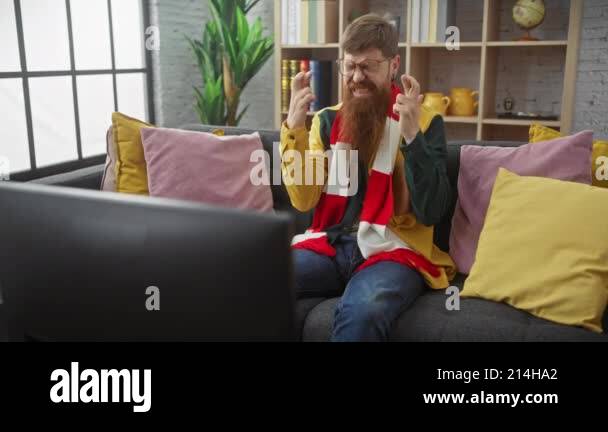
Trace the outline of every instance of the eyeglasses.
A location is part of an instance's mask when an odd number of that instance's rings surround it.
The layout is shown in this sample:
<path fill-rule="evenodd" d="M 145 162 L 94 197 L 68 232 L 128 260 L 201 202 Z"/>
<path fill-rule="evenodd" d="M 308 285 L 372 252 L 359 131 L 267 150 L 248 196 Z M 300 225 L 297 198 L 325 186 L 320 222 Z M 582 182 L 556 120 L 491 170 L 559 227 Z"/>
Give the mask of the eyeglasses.
<path fill-rule="evenodd" d="M 356 69 L 359 68 L 364 75 L 368 76 L 372 75 L 376 73 L 380 70 L 380 65 L 385 62 L 389 61 L 391 59 L 378 60 L 370 59 L 357 63 L 351 60 L 340 59 L 336 61 L 336 63 L 340 74 L 348 78 L 352 77 L 354 74 Z"/>

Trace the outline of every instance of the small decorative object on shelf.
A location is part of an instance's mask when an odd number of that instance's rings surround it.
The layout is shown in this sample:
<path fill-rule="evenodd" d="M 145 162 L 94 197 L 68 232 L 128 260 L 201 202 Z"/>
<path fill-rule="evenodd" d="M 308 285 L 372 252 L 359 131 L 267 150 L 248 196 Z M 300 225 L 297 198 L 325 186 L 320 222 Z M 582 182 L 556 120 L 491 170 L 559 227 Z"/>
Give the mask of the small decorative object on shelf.
<path fill-rule="evenodd" d="M 525 112 L 519 112 L 515 113 L 511 112 L 505 113 L 500 113 L 496 116 L 501 119 L 526 120 L 552 121 L 558 120 L 558 116 L 554 115 L 544 115 L 539 113 Z"/>
<path fill-rule="evenodd" d="M 428 92 L 424 94 L 424 99 L 422 105 L 430 109 L 439 113 L 443 116 L 446 116 L 447 110 L 451 103 L 451 98 L 439 92 Z"/>
<path fill-rule="evenodd" d="M 512 97 L 510 95 L 506 97 L 505 97 L 503 101 L 503 108 L 505 109 L 506 113 L 511 114 L 515 103 Z"/>
<path fill-rule="evenodd" d="M 464 87 L 455 87 L 450 90 L 450 98 L 452 103 L 449 108 L 448 114 L 454 116 L 460 116 L 465 117 L 474 116 L 478 107 L 478 101 L 474 99 L 479 96 L 479 91 Z"/>
<path fill-rule="evenodd" d="M 519 27 L 526 31 L 525 35 L 515 40 L 522 41 L 538 41 L 539 39 L 531 36 L 529 31 L 539 26 L 544 20 L 546 10 L 545 7 L 544 0 L 518 0 L 513 8 L 512 16 L 515 23 L 519 25 Z"/>

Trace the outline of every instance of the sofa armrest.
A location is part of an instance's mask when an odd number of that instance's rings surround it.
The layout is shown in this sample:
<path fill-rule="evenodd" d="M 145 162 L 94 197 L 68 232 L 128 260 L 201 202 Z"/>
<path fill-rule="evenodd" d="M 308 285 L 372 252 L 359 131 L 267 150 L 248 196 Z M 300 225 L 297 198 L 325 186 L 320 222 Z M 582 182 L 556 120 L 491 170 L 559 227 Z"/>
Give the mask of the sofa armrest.
<path fill-rule="evenodd" d="M 64 186 L 85 189 L 100 190 L 105 165 L 101 164 L 56 175 L 45 177 L 31 181 L 33 183 L 58 186 Z"/>

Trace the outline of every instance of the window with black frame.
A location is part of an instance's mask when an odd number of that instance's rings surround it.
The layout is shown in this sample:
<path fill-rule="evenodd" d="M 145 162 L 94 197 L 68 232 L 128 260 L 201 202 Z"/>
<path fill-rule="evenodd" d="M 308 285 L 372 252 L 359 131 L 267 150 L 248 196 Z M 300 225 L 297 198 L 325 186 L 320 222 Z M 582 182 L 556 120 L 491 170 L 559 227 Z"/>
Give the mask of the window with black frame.
<path fill-rule="evenodd" d="M 153 123 L 152 101 L 149 96 L 150 82 L 149 60 L 145 48 L 145 30 L 148 24 L 147 1 L 141 0 L 0 0 L 0 105 L 0 159 L 11 178 L 28 179 L 59 171 L 64 165 L 85 166 L 102 159 L 106 152 L 106 132 L 111 122 L 111 113 L 115 110 Z"/>

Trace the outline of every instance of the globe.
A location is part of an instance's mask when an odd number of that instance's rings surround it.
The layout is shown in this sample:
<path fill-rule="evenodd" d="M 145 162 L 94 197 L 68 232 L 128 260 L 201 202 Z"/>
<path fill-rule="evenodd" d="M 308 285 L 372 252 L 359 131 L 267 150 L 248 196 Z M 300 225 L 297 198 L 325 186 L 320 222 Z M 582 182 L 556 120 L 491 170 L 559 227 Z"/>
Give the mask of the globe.
<path fill-rule="evenodd" d="M 543 22 L 545 15 L 545 7 L 544 0 L 518 0 L 513 8 L 512 15 L 514 22 L 519 25 L 520 28 L 526 30 L 526 34 L 518 40 L 539 40 L 529 35 L 529 31 L 537 27 Z"/>

